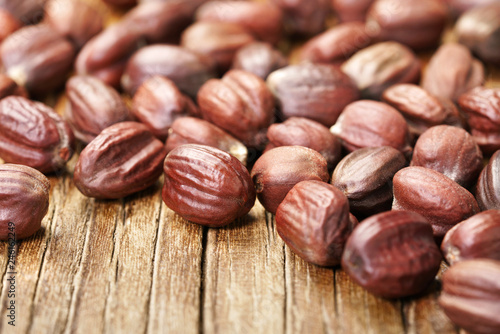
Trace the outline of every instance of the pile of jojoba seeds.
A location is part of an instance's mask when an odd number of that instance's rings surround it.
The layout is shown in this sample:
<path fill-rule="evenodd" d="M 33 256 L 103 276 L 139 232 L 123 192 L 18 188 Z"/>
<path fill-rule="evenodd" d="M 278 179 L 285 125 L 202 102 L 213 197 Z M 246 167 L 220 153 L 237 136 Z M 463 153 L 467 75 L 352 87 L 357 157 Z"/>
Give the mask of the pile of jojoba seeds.
<path fill-rule="evenodd" d="M 288 246 L 303 259 L 320 266 L 340 266 L 352 279 L 371 293 L 386 298 L 398 298 L 422 293 L 434 279 L 444 258 L 449 267 L 443 275 L 439 305 L 454 323 L 472 333 L 500 333 L 500 86 L 491 79 L 500 73 L 500 0 L 279 0 L 245 1 L 165 0 L 4 0 L 0 2 L 0 159 L 0 238 L 5 240 L 13 222 L 18 239 L 30 237 L 39 229 L 48 207 L 50 182 L 46 176 L 68 171 L 81 194 L 98 199 L 117 199 L 144 190 L 163 178 L 162 199 L 171 210 L 191 222 L 214 228 L 225 226 L 248 214 L 257 199 L 267 211 L 275 215 L 277 232 Z M 43 102 L 62 93 L 68 101 L 60 114 Z M 101 13 L 110 8 L 123 13 L 117 21 L 106 23 Z M 73 171 L 65 168 L 73 155 L 79 155 Z"/>

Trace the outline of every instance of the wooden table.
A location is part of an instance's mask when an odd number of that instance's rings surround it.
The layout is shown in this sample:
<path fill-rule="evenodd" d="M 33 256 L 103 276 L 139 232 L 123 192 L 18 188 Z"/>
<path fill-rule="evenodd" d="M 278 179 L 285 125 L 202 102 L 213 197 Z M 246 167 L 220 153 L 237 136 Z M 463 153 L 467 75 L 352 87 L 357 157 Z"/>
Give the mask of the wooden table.
<path fill-rule="evenodd" d="M 42 223 L 43 228 L 33 237 L 18 243 L 15 271 L 15 298 L 9 297 L 11 270 L 7 267 L 8 244 L 0 241 L 1 300 L 0 333 L 92 333 L 308 333 L 384 333 L 432 333 L 445 334 L 459 331 L 446 317 L 437 304 L 440 285 L 437 279 L 423 295 L 397 300 L 387 300 L 375 297 L 357 285 L 339 268 L 323 268 L 305 262 L 288 249 L 276 232 L 274 219 L 258 202 L 246 217 L 225 228 L 205 228 L 185 221 L 165 206 L 161 198 L 161 179 L 152 188 L 121 200 L 103 201 L 85 198 L 71 181 L 76 155 L 63 174 L 51 176 L 50 208 Z M 489 67 L 488 86 L 498 86 L 499 70 Z M 9 325 L 7 306 L 15 300 L 15 327 Z"/>

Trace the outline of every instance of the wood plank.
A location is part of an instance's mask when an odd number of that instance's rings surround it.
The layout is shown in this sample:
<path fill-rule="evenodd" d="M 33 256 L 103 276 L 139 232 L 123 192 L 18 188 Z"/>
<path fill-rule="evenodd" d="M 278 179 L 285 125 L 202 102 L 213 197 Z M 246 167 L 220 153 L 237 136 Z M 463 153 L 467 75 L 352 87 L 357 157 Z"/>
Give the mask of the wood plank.
<path fill-rule="evenodd" d="M 114 235 L 114 245 L 113 256 L 109 265 L 113 270 L 110 279 L 109 295 L 106 301 L 104 333 L 142 333 L 146 332 L 153 272 L 153 266 L 160 214 L 161 202 L 159 180 L 154 186 L 147 190 L 127 198 L 125 202 L 124 215 L 117 223 Z"/>
<path fill-rule="evenodd" d="M 285 264 L 286 284 L 286 333 L 312 333 L 337 333 L 338 329 L 338 320 L 335 307 L 335 290 L 334 269 L 316 266 L 303 260 L 295 254 L 286 246 Z"/>
<path fill-rule="evenodd" d="M 203 235 L 203 226 L 187 222 L 163 204 L 162 208 L 154 261 L 153 281 L 149 311 L 148 333 L 198 333 L 201 325 L 200 294 L 202 277 Z"/>
<path fill-rule="evenodd" d="M 284 333 L 285 319 L 284 255 L 283 248 L 283 243 L 275 231 L 273 220 L 265 218 L 265 212 L 261 204 L 257 204 L 248 215 L 225 228 L 208 230 L 204 270 L 203 301 L 203 333 L 271 333 L 275 334 Z"/>
<path fill-rule="evenodd" d="M 401 302 L 398 300 L 389 300 L 377 297 L 365 290 L 354 282 L 342 269 L 337 269 L 335 276 L 336 300 L 338 316 L 341 320 L 340 325 L 340 333 L 364 333 L 369 334 L 373 333 L 396 334 L 405 333 L 404 322 L 401 312 Z"/>

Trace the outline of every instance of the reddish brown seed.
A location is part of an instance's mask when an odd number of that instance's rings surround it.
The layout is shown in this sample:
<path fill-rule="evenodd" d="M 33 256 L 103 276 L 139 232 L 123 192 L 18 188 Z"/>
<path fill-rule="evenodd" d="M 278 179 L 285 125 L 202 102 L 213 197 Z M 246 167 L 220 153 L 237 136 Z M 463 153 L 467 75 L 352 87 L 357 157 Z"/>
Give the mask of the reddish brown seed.
<path fill-rule="evenodd" d="M 500 209 L 500 151 L 496 151 L 491 157 L 488 162 L 481 172 L 476 185 L 475 191 L 475 195 L 480 208 L 483 210 L 494 209 Z"/>
<path fill-rule="evenodd" d="M 443 238 L 448 230 L 458 223 L 472 216 L 480 211 L 477 203 L 472 194 L 467 190 L 443 174 L 427 168 L 421 167 L 406 167 L 397 172 L 393 179 L 393 190 L 394 198 L 392 208 L 394 210 L 405 210 L 417 212 L 423 216 L 431 223 L 435 239 Z"/>
<path fill-rule="evenodd" d="M 27 166 L 12 164 L 0 164 L 0 240 L 13 240 L 26 238 L 34 234 L 40 229 L 42 219 L 46 215 L 49 204 L 49 197 L 50 183 L 48 178 L 37 170 Z"/>
<path fill-rule="evenodd" d="M 445 258 L 450 265 L 469 259 L 486 258 L 492 259 L 500 261 L 500 210 L 488 210 L 479 213 L 461 222 L 448 231 L 445 236 L 441 245 L 441 249 Z"/>
<path fill-rule="evenodd" d="M 280 110 L 280 116 L 284 119 L 292 117 L 302 117 L 309 118 L 329 127 L 334 124 L 345 106 L 359 98 L 359 92 L 352 80 L 337 67 L 332 65 L 304 63 L 297 65 L 291 65 L 273 72 L 267 78 L 266 83 L 275 97 Z"/>
<path fill-rule="evenodd" d="M 4 9 L 0 8 L 0 43 L 7 37 L 15 31 L 19 29 L 21 26 L 21 22 L 20 22 L 8 11 Z"/>
<path fill-rule="evenodd" d="M 485 334 L 495 334 L 500 332 L 500 319 L 498 316 L 500 313 L 500 261 L 496 261 L 488 259 L 478 259 L 474 260 L 465 261 L 455 264 L 444 273 L 442 279 L 442 291 L 438 301 L 440 306 L 448 317 L 456 324 L 470 333 Z"/>
<path fill-rule="evenodd" d="M 114 199 L 124 197 L 145 189 L 154 184 L 162 173 L 162 164 L 166 154 L 165 148 L 162 142 L 155 138 L 144 124 L 133 122 L 120 122 L 105 129 L 82 150 L 75 167 L 74 176 L 75 186 L 86 196 L 101 199 Z"/>
<path fill-rule="evenodd" d="M 172 124 L 177 118 L 191 115 L 191 117 L 199 114 L 196 106 L 190 98 L 180 92 L 176 85 L 170 79 L 160 76 L 153 76 L 143 82 L 133 97 L 132 106 L 132 112 L 139 120 L 149 128 L 151 132 L 161 140 L 165 141 L 168 135 L 169 130 Z"/>
<path fill-rule="evenodd" d="M 303 36 L 314 35 L 322 31 L 325 27 L 326 19 L 329 13 L 329 0 L 271 0 L 271 2 L 278 6 L 283 11 L 283 23 L 288 34 L 303 35 Z"/>
<path fill-rule="evenodd" d="M 289 192 L 278 208 L 276 214 L 276 230 L 285 243 L 299 256 L 309 262 L 322 266 L 337 266 L 340 262 L 345 243 L 352 230 L 352 226 L 349 216 L 349 204 L 347 199 L 341 191 L 332 185 L 319 181 L 303 181 L 296 184 Z"/>
<path fill-rule="evenodd" d="M 176 148 L 169 153 L 164 162 L 165 179 L 162 194 L 163 200 L 168 207 L 184 218 L 192 222 L 206 226 L 215 227 L 222 227 L 247 214 L 253 206 L 256 198 L 255 191 L 249 174 L 245 166 L 233 156 L 216 148 L 202 145 L 186 144 Z"/>
<path fill-rule="evenodd" d="M 428 221 L 421 215 L 410 211 L 388 211 L 370 217 L 361 222 L 354 230 L 347 242 L 342 258 L 342 267 L 355 282 L 373 294 L 386 298 L 399 298 L 414 295 L 425 290 L 434 279 L 439 269 L 442 257 L 440 252 L 434 241 L 431 227 Z"/>
<path fill-rule="evenodd" d="M 76 138 L 85 143 L 89 143 L 104 129 L 116 123 L 133 120 L 132 116 L 128 108 L 118 92 L 115 89 L 96 78 L 91 76 L 78 75 L 70 78 L 66 84 L 66 94 L 68 101 L 64 116 L 73 129 Z"/>
<path fill-rule="evenodd" d="M 197 99 L 201 114 L 204 119 L 220 127 L 242 142 L 247 146 L 261 149 L 266 140 L 265 136 L 268 128 L 274 120 L 274 100 L 264 81 L 254 74 L 240 70 L 230 70 L 220 79 L 212 79 L 206 82 L 200 89 L 198 93 Z"/>
<path fill-rule="evenodd" d="M 240 69 L 254 74 L 265 80 L 268 76 L 272 72 L 288 65 L 288 61 L 284 54 L 277 49 L 273 48 L 270 44 L 262 42 L 253 42 L 239 49 L 235 54 L 232 66 L 233 69 Z"/>
<path fill-rule="evenodd" d="M 268 211 L 275 214 L 278 207 L 290 189 L 296 184 L 301 181 L 310 180 L 316 180 L 326 182 L 330 179 L 325 158 L 315 150 L 301 146 L 282 146 L 270 150 L 263 154 L 255 163 L 251 172 L 251 176 L 256 189 L 259 201 L 264 207 Z"/>
<path fill-rule="evenodd" d="M 10 96 L 0 100 L 0 157 L 6 162 L 26 165 L 37 169 L 43 173 L 48 173 L 60 170 L 73 155 L 75 144 L 74 135 L 69 125 L 51 108 L 39 102 L 32 101 L 20 96 Z"/>
<path fill-rule="evenodd" d="M 367 12 L 374 0 L 330 0 L 334 12 L 341 22 L 348 22 L 355 21 L 364 22 L 366 17 Z"/>

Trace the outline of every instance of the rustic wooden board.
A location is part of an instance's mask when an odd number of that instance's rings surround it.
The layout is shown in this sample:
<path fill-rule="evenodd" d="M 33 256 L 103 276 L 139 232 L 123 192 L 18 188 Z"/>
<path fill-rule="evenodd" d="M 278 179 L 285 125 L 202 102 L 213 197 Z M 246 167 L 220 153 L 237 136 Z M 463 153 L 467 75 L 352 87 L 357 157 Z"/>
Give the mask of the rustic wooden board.
<path fill-rule="evenodd" d="M 43 228 L 34 236 L 18 243 L 16 262 L 16 327 L 10 326 L 7 307 L 11 299 L 8 295 L 8 244 L 0 241 L 0 306 L 0 333 L 202 333 L 309 333 L 368 333 L 449 334 L 461 332 L 446 317 L 436 304 L 440 286 L 437 280 L 423 295 L 399 300 L 387 300 L 375 297 L 358 286 L 339 268 L 324 268 L 307 263 L 293 253 L 283 242 L 276 231 L 274 219 L 258 202 L 247 216 L 224 228 L 216 229 L 206 228 L 187 222 L 163 204 L 161 197 L 161 180 L 152 188 L 121 200 L 103 201 L 85 198 L 72 183 L 72 170 L 77 157 L 75 155 L 64 174 L 51 176 L 50 208 L 42 223 Z M 487 87 L 500 87 L 500 69 L 489 66 Z M 99 6 L 110 23 L 123 14 L 105 7 L 97 0 L 86 0 Z M 60 113 L 65 104 L 60 98 L 56 108 Z M 298 50 L 295 44 L 283 47 Z M 453 40 L 453 35 L 446 35 L 445 40 Z M 428 59 L 428 55 L 421 55 L 422 59 Z"/>

